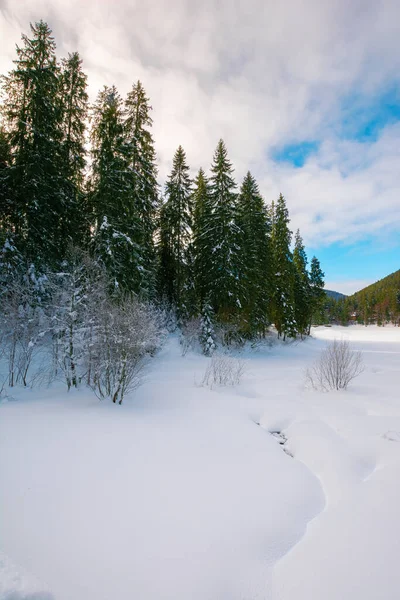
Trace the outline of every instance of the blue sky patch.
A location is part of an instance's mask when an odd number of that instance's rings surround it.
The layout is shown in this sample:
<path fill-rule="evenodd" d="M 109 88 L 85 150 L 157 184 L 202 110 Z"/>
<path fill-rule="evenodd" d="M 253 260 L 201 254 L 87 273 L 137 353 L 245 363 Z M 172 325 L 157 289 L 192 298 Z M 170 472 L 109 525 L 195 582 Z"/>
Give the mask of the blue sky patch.
<path fill-rule="evenodd" d="M 340 243 L 334 243 L 328 246 L 315 248 L 306 248 L 309 259 L 315 254 L 318 258 L 325 273 L 329 288 L 329 281 L 350 280 L 369 280 L 373 282 L 383 278 L 400 268 L 399 258 L 400 254 L 400 244 L 397 237 L 389 237 L 385 243 L 380 242 L 373 238 L 369 238 L 351 245 Z M 336 291 L 347 293 L 344 289 L 337 289 Z"/>
<path fill-rule="evenodd" d="M 398 86 L 393 86 L 380 95 L 373 97 L 366 97 L 360 94 L 352 94 L 345 99 L 342 105 L 342 111 L 343 119 L 339 131 L 339 136 L 348 139 L 354 139 L 358 141 L 376 141 L 380 133 L 386 126 L 400 121 L 400 90 Z"/>
<path fill-rule="evenodd" d="M 318 150 L 320 144 L 316 141 L 304 141 L 302 142 L 293 144 L 289 144 L 273 149 L 271 153 L 272 159 L 277 162 L 286 162 L 291 164 L 295 167 L 302 168 L 310 155 L 315 154 Z"/>

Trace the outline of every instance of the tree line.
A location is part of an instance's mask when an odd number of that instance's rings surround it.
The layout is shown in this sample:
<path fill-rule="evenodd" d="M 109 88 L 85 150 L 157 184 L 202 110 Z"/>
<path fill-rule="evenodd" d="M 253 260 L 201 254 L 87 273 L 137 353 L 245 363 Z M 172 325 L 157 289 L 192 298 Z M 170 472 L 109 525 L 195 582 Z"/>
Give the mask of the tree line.
<path fill-rule="evenodd" d="M 0 273 L 3 298 L 15 278 L 34 275 L 36 281 L 47 274 L 68 271 L 67 264 L 78 249 L 103 269 L 107 276 L 108 293 L 117 303 L 131 295 L 144 302 L 167 306 L 182 325 L 197 317 L 201 323 L 199 335 L 207 353 L 214 345 L 213 332 L 216 325 L 226 329 L 226 339 L 252 339 L 264 336 L 272 322 L 283 338 L 308 335 L 313 317 L 321 308 L 324 298 L 324 276 L 317 258 L 313 257 L 309 265 L 300 232 L 292 235 L 288 210 L 283 196 L 267 205 L 262 197 L 255 179 L 249 171 L 238 188 L 223 139 L 217 143 L 209 174 L 201 168 L 193 180 L 184 149 L 180 145 L 173 156 L 172 169 L 162 193 L 159 185 L 150 101 L 140 81 L 134 83 L 126 97 L 122 98 L 115 86 L 103 87 L 92 106 L 88 103 L 87 80 L 79 55 L 75 52 L 58 62 L 55 42 L 48 24 L 41 21 L 31 26 L 30 35 L 22 35 L 22 43 L 17 47 L 14 68 L 1 79 L 2 99 L 0 137 Z"/>

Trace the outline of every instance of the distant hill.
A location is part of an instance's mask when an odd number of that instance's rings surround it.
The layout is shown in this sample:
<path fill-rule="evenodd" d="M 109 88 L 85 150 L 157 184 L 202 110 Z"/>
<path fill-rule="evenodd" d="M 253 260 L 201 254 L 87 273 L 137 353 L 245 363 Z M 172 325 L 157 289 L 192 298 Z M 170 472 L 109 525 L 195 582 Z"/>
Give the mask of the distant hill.
<path fill-rule="evenodd" d="M 343 299 L 347 296 L 343 294 L 335 291 L 325 289 L 325 292 L 329 298 L 332 298 L 336 300 Z"/>
<path fill-rule="evenodd" d="M 350 322 L 356 322 L 362 324 L 373 324 L 384 325 L 389 322 L 400 325 L 400 269 L 384 278 L 349 296 L 328 290 L 326 290 L 327 298 L 322 312 L 320 316 L 321 322 L 328 323 L 338 323 L 346 325 Z"/>
<path fill-rule="evenodd" d="M 400 270 L 397 271 L 357 292 L 347 299 L 348 305 L 350 309 L 359 321 L 384 323 L 386 321 L 399 322 L 400 316 Z"/>

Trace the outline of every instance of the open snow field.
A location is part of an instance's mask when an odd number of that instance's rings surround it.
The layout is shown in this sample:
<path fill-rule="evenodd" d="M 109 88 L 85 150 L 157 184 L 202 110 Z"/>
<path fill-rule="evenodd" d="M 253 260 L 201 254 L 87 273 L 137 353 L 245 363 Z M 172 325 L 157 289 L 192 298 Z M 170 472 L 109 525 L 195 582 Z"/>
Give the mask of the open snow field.
<path fill-rule="evenodd" d="M 400 596 L 400 402 L 400 328 L 315 328 L 312 340 L 246 352 L 247 370 L 239 387 L 210 389 L 198 386 L 209 359 L 192 352 L 181 358 L 177 339 L 172 337 L 150 366 L 143 386 L 122 407 L 99 401 L 87 390 L 69 394 L 56 388 L 15 393 L 14 400 L 0 405 L 0 599 L 12 600 L 398 600 Z M 305 388 L 304 372 L 327 342 L 334 338 L 349 337 L 354 349 L 362 349 L 366 369 L 345 392 L 319 393 Z"/>

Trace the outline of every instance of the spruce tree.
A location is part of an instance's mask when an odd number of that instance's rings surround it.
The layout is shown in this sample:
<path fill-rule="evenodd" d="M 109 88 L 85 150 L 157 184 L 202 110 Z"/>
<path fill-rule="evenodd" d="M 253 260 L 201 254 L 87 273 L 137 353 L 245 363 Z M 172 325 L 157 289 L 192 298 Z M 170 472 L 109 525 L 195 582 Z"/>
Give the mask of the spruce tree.
<path fill-rule="evenodd" d="M 85 133 L 88 110 L 87 78 L 82 69 L 82 62 L 78 53 L 68 54 L 68 59 L 62 59 L 61 87 L 63 138 L 62 144 L 64 177 L 68 183 L 68 191 L 70 195 L 70 203 L 67 223 L 70 231 L 71 237 L 76 244 L 81 245 L 88 241 L 90 231 L 89 226 L 89 217 L 86 198 L 84 192 L 84 171 L 86 164 Z"/>
<path fill-rule="evenodd" d="M 31 37 L 22 35 L 22 47 L 16 46 L 17 58 L 14 62 L 16 67 L 4 78 L 4 98 L 3 115 L 9 135 L 12 159 L 9 181 L 14 193 L 13 226 L 15 232 L 24 238 L 28 253 L 33 260 L 54 263 L 62 257 L 67 240 L 62 226 L 68 218 L 68 196 L 61 166 L 62 156 L 62 134 L 61 123 L 62 115 L 59 88 L 60 73 L 55 54 L 55 41 L 47 24 L 41 21 L 31 26 Z"/>
<path fill-rule="evenodd" d="M 158 265 L 158 276 L 157 280 L 158 286 L 158 293 L 164 305 L 167 306 L 168 310 L 173 312 L 175 316 L 174 295 L 175 272 L 174 271 L 173 250 L 172 233 L 170 225 L 169 205 L 165 200 L 161 205 L 159 219 L 159 235 L 158 252 L 159 256 Z"/>
<path fill-rule="evenodd" d="M 292 254 L 290 249 L 292 233 L 289 228 L 289 215 L 285 200 L 281 193 L 278 200 L 272 208 L 273 213 L 271 243 L 272 241 L 273 269 L 272 318 L 279 336 L 283 335 L 284 340 L 286 336 L 293 337 L 296 335 L 296 327 L 294 309 L 294 271 Z"/>
<path fill-rule="evenodd" d="M 215 338 L 214 319 L 214 314 L 212 308 L 208 302 L 206 301 L 203 306 L 201 314 L 200 327 L 200 332 L 199 339 L 203 352 L 207 356 L 211 356 L 217 347 Z"/>
<path fill-rule="evenodd" d="M 249 171 L 241 186 L 238 202 L 238 223 L 241 234 L 241 261 L 242 265 L 241 280 L 241 287 L 242 325 L 248 336 L 252 337 L 256 335 L 265 333 L 266 328 L 269 323 L 269 302 L 271 279 L 270 221 L 256 181 Z"/>
<path fill-rule="evenodd" d="M 154 243 L 154 235 L 157 224 L 157 215 L 159 207 L 159 195 L 158 191 L 156 157 L 153 138 L 151 133 L 152 121 L 150 114 L 152 108 L 142 85 L 139 80 L 128 94 L 124 106 L 124 128 L 127 150 L 127 156 L 130 173 L 130 183 L 134 205 L 134 210 L 138 225 L 136 232 L 135 242 L 140 250 L 139 263 L 141 278 L 139 284 L 139 289 L 141 293 L 149 297 L 154 296 L 156 283 L 156 259 Z"/>
<path fill-rule="evenodd" d="M 209 182 L 202 168 L 201 167 L 194 182 L 194 188 L 192 201 L 193 211 L 193 252 L 194 256 L 193 265 L 195 294 L 198 308 L 201 309 L 204 305 L 209 292 L 210 274 L 212 259 L 212 248 L 209 240 L 207 236 L 208 228 L 212 218 L 211 193 Z"/>
<path fill-rule="evenodd" d="M 172 170 L 166 185 L 166 204 L 163 208 L 161 223 L 161 241 L 166 242 L 166 246 L 161 251 L 164 259 L 161 264 L 163 268 L 167 267 L 167 271 L 171 279 L 168 283 L 165 291 L 168 301 L 177 308 L 180 314 L 185 313 L 185 302 L 184 293 L 188 276 L 187 269 L 188 258 L 187 254 L 191 236 L 192 217 L 191 204 L 191 181 L 189 175 L 189 168 L 186 161 L 186 156 L 183 148 L 179 146 L 174 156 Z M 165 265 L 165 260 L 169 265 Z"/>
<path fill-rule="evenodd" d="M 13 223 L 15 219 L 14 214 L 15 206 L 13 198 L 12 188 L 10 184 L 11 168 L 11 150 L 7 134 L 4 128 L 0 127 L 0 216 L 0 246 L 4 241 L 8 232 L 12 232 Z"/>
<path fill-rule="evenodd" d="M 205 226 L 204 234 L 207 239 L 207 253 L 211 253 L 210 270 L 208 276 L 208 290 L 211 304 L 218 318 L 224 322 L 234 322 L 240 309 L 240 262 L 239 229 L 236 222 L 237 218 L 237 196 L 235 192 L 236 184 L 233 178 L 233 168 L 228 158 L 226 146 L 220 139 L 215 152 L 211 170 L 210 187 L 211 211 Z"/>
<path fill-rule="evenodd" d="M 92 111 L 92 127 L 91 134 L 93 162 L 92 166 L 91 201 L 93 205 L 96 225 L 94 239 L 95 252 L 105 265 L 116 287 L 129 291 L 138 291 L 141 278 L 141 248 L 137 242 L 139 227 L 131 184 L 130 171 L 124 134 L 123 109 L 122 100 L 116 88 L 107 86 L 99 93 Z"/>
<path fill-rule="evenodd" d="M 311 296 L 310 291 L 310 286 L 307 269 L 307 258 L 302 238 L 298 229 L 295 236 L 295 243 L 293 255 L 293 260 L 295 277 L 294 282 L 295 317 L 297 332 L 302 336 L 308 332 L 310 317 Z"/>
<path fill-rule="evenodd" d="M 309 325 L 309 332 L 310 330 L 313 316 L 317 314 L 321 309 L 326 295 L 324 289 L 324 274 L 320 266 L 319 260 L 314 256 L 311 261 L 309 278 L 310 286 L 310 302 Z"/>

